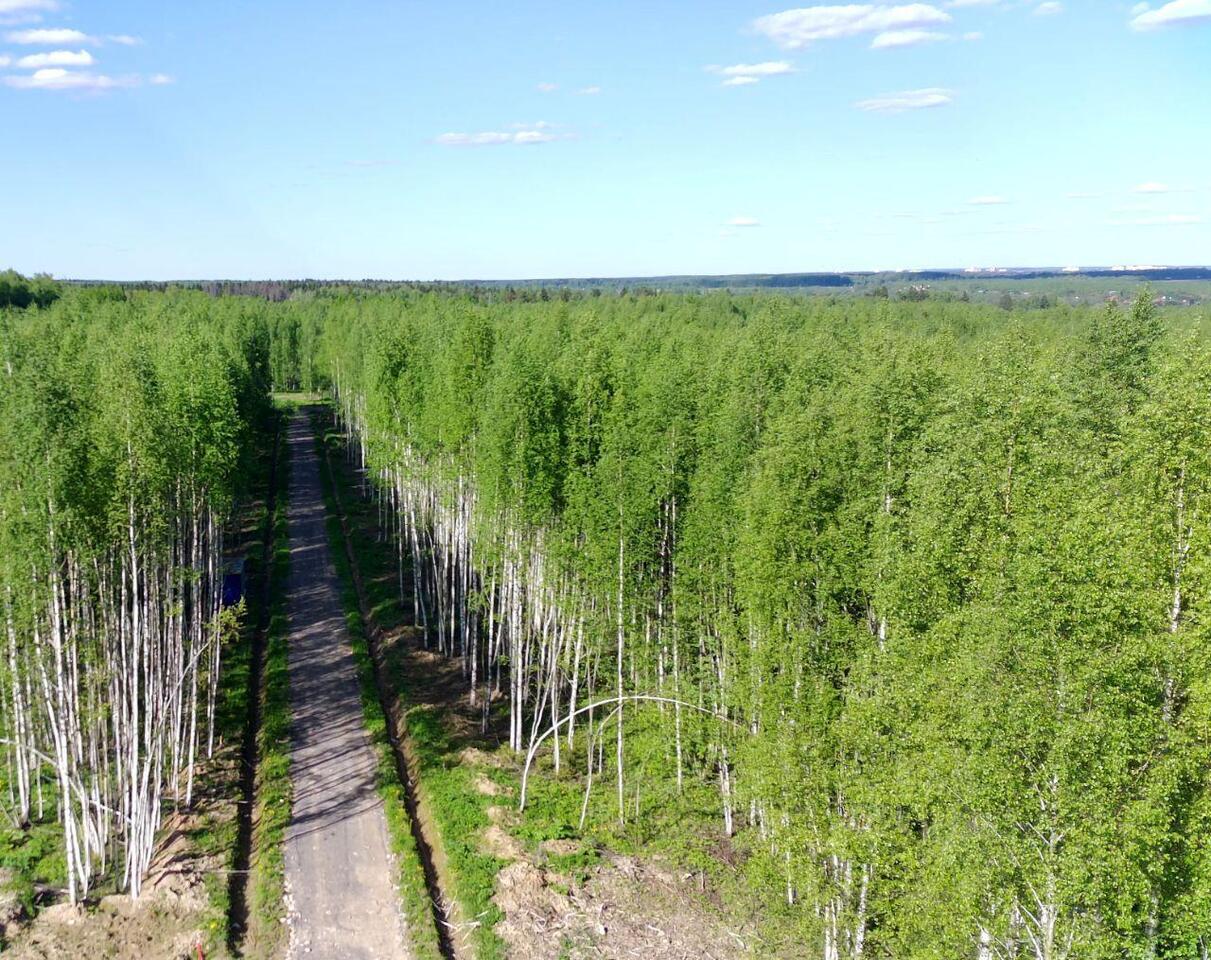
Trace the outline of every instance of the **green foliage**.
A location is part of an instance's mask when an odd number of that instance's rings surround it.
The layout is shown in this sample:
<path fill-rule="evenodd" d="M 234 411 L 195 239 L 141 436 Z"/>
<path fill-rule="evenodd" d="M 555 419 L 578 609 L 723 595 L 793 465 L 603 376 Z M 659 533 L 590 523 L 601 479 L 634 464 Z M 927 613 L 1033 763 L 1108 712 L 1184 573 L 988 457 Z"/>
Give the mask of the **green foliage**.
<path fill-rule="evenodd" d="M 570 297 L 320 291 L 281 306 L 179 295 L 67 296 L 45 310 L 0 314 L 0 350 L 17 372 L 0 377 L 0 578 L 43 554 L 47 502 L 62 505 L 73 545 L 111 543 L 130 502 L 156 504 L 173 495 L 177 464 L 230 503 L 269 384 L 309 390 L 330 383 L 356 452 L 415 515 L 400 553 L 426 591 L 435 641 L 503 684 L 519 678 L 522 740 L 553 690 L 578 702 L 659 692 L 681 703 L 608 705 L 581 719 L 557 772 L 546 740 L 517 834 L 534 849 L 547 838 L 583 838 L 558 866 L 582 872 L 601 848 L 661 850 L 722 884 L 740 884 L 814 951 L 919 958 L 1036 953 L 1040 957 L 1195 959 L 1207 946 L 1211 896 L 1211 644 L 1206 633 L 1211 592 L 1211 353 L 1202 317 L 1158 308 L 1146 290 L 1130 308 L 1056 305 L 1059 291 L 1024 299 L 989 285 L 985 305 L 954 299 L 951 291 L 831 300 L 736 294 Z M 496 861 L 477 847 L 486 807 L 438 714 L 415 703 L 397 661 L 383 672 L 403 700 L 423 790 L 441 833 L 455 895 L 478 927 L 480 958 L 498 954 L 491 897 Z M 398 618 L 394 543 L 376 543 L 355 523 L 352 533 L 373 609 Z M 515 576 L 527 620 L 507 651 L 458 645 L 501 625 L 499 585 Z M 412 856 L 388 755 L 381 782 L 398 851 Z M 360 648 L 366 716 L 385 750 L 368 655 Z M 414 868 L 404 894 L 410 914 L 428 910 Z M 580 825 L 589 769 L 596 778 Z"/>
<path fill-rule="evenodd" d="M 251 313 L 234 304 L 216 304 L 199 295 L 152 296 L 96 287 L 61 289 L 45 277 L 28 282 L 33 309 L 0 311 L 0 593 L 7 649 L 0 675 L 4 738 L 21 740 L 35 779 L 48 779 L 53 761 L 60 781 L 76 779 L 96 792 L 93 802 L 78 788 L 70 802 L 91 804 L 90 818 L 106 841 L 70 858 L 77 892 L 106 862 L 100 885 L 119 884 L 131 843 L 115 798 L 150 804 L 150 791 L 162 797 L 148 816 L 164 815 L 183 800 L 193 761 L 206 753 L 208 700 L 221 678 L 213 676 L 209 642 L 231 625 L 216 620 L 222 560 L 221 529 L 258 472 L 251 441 L 269 412 L 260 350 L 267 346 Z M 76 749 L 56 754 L 51 731 L 54 723 L 76 727 Z M 144 654 L 116 638 L 129 635 L 137 614 Z M 28 818 L 29 796 L 17 799 L 17 821 Z M 138 788 L 121 780 L 146 763 Z M 56 672 L 55 655 L 70 658 L 71 673 Z M 121 729 L 124 717 L 150 718 L 148 724 Z M 60 579 L 71 582 L 71 596 L 54 597 Z M 174 700 L 176 722 L 155 712 Z M 189 653 L 171 654 L 168 648 L 187 637 Z M 178 691 L 189 691 L 188 709 L 200 715 L 192 724 Z M 0 285 L 11 295 L 19 280 L 7 274 Z M 24 703 L 25 721 L 16 723 L 18 698 Z M 118 751 L 137 762 L 118 763 Z"/>
<path fill-rule="evenodd" d="M 0 309 L 11 307 L 21 309 L 33 306 L 40 308 L 48 307 L 62 295 L 60 286 L 48 275 L 36 275 L 30 280 L 11 270 L 0 272 Z"/>

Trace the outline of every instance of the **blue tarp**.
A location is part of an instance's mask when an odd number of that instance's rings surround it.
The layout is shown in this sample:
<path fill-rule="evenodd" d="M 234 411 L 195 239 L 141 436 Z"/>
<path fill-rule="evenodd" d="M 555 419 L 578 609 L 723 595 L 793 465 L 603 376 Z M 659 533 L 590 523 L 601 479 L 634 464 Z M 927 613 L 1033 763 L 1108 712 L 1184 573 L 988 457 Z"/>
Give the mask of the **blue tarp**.
<path fill-rule="evenodd" d="M 244 582 L 244 567 L 245 561 L 243 557 L 229 559 L 224 566 L 224 570 L 222 590 L 222 603 L 225 608 L 238 604 L 243 596 Z"/>

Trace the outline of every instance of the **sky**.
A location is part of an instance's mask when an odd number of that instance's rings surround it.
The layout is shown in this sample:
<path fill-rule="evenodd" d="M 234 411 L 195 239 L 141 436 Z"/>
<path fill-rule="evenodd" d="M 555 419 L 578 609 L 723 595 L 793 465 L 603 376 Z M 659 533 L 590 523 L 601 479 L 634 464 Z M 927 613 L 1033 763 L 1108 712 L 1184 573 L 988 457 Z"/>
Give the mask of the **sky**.
<path fill-rule="evenodd" d="M 1211 0 L 1135 3 L 1116 0 L 982 0 L 794 6 L 783 0 L 519 0 L 179 2 L 164 0 L 0 0 L 0 266 L 73 278 L 137 279 L 270 278 L 499 279 L 983 267 L 1211 263 Z"/>

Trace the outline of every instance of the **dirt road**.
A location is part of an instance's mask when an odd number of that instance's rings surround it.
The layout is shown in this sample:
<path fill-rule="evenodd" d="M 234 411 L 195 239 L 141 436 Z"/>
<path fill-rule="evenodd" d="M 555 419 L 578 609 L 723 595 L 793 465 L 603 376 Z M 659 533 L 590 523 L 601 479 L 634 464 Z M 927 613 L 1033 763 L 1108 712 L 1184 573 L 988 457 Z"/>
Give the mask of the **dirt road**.
<path fill-rule="evenodd" d="M 348 643 L 338 585 L 327 538 L 318 459 L 306 409 L 292 417 L 288 437 L 290 467 L 288 525 L 291 553 L 287 603 L 289 622 L 289 673 L 292 721 L 291 776 L 295 800 L 285 843 L 285 866 L 290 934 L 289 960 L 390 960 L 407 956 L 389 856 L 386 823 L 374 782 L 375 760 L 364 729 L 355 664 Z"/>

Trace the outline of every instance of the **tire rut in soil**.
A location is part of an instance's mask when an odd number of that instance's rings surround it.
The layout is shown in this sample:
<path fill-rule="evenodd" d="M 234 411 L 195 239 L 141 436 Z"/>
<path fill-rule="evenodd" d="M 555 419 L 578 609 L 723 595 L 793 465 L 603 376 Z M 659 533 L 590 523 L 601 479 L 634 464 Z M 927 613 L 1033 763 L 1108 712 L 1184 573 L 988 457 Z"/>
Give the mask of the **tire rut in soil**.
<path fill-rule="evenodd" d="M 241 750 L 241 769 L 236 851 L 228 882 L 228 920 L 227 947 L 235 957 L 241 956 L 249 921 L 247 890 L 251 860 L 253 824 L 255 810 L 258 745 L 262 708 L 262 682 L 270 613 L 277 503 L 277 479 L 282 435 L 280 425 L 275 432 L 266 500 L 266 518 L 262 546 L 260 594 L 261 598 L 257 623 L 253 631 L 248 684 L 250 692 L 248 713 L 244 729 Z"/>

